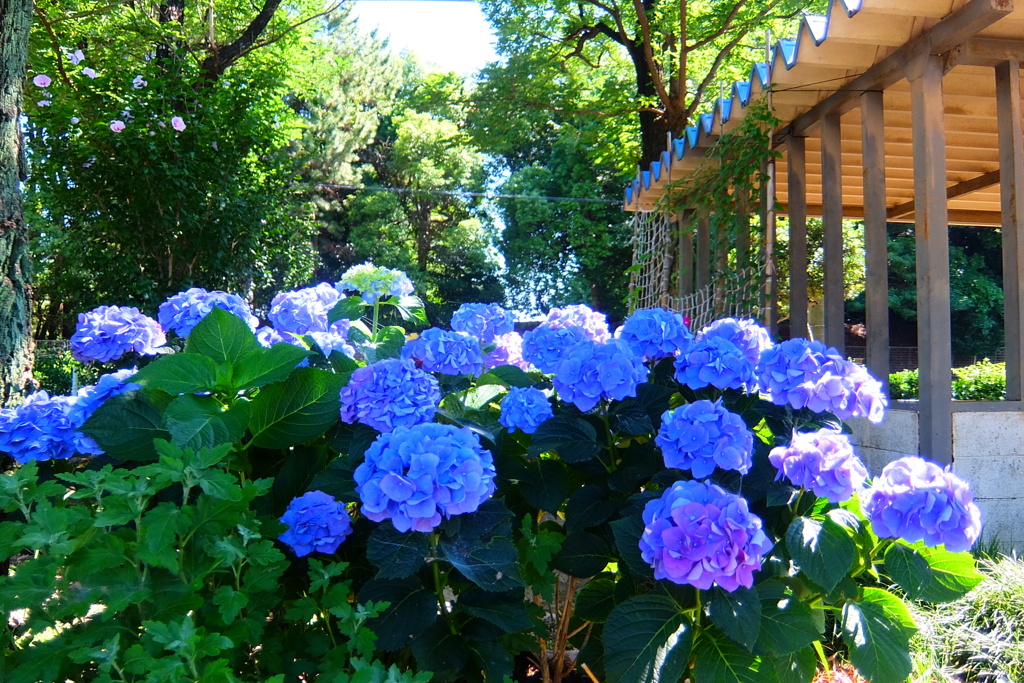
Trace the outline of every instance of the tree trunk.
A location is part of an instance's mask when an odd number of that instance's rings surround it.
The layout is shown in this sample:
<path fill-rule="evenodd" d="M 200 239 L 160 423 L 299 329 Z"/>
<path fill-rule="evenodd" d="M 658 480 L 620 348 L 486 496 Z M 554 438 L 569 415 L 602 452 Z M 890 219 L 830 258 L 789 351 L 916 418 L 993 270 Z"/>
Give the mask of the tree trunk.
<path fill-rule="evenodd" d="M 29 249 L 28 231 L 24 221 L 19 181 L 24 179 L 24 153 L 19 121 L 28 47 L 29 31 L 33 8 L 32 0 L 0 0 L 0 405 L 5 405 L 13 398 L 32 388 L 32 343 L 30 321 Z"/>
<path fill-rule="evenodd" d="M 674 114 L 669 108 L 671 103 L 661 102 L 662 112 L 643 110 L 638 113 L 641 137 L 641 156 L 639 163 L 642 168 L 649 168 L 651 163 L 660 159 L 661 155 L 667 148 L 667 133 L 679 135 L 686 121 L 673 122 Z M 659 96 L 652 76 L 648 69 L 640 41 L 628 49 L 634 66 L 638 96 L 649 103 L 659 101 Z"/>

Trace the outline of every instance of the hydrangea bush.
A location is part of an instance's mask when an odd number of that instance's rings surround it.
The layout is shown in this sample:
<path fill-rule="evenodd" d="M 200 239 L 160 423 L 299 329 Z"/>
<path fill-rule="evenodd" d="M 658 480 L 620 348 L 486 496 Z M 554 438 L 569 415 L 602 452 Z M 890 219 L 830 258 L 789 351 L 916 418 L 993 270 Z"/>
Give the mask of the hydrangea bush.
<path fill-rule="evenodd" d="M 525 665 L 556 681 L 577 667 L 608 683 L 810 681 L 819 663 L 839 648 L 874 683 L 904 682 L 911 671 L 907 645 L 916 627 L 905 600 L 953 601 L 981 580 L 967 551 L 979 536 L 981 521 L 966 482 L 917 456 L 896 461 L 872 478 L 845 434 L 843 418 L 882 419 L 886 398 L 864 369 L 817 342 L 793 340 L 777 344 L 754 321 L 725 319 L 692 335 L 678 315 L 662 310 L 636 312 L 612 335 L 603 316 L 582 305 L 558 310 L 520 339 L 497 304 L 466 305 L 453 317 L 453 331 L 431 328 L 417 336 L 378 322 L 385 307 L 419 328 L 428 323 L 405 275 L 363 264 L 341 280 L 280 295 L 258 331 L 242 309 L 187 292 L 172 298 L 165 321 L 186 341 L 167 349 L 158 321 L 109 309 L 83 315 L 82 349 L 98 363 L 145 350 L 139 371 L 110 374 L 73 396 L 34 395 L 21 407 L 0 411 L 0 449 L 23 465 L 2 478 L 0 543 L 13 568 L 0 582 L 0 603 L 13 620 L 4 656 L 13 680 L 143 680 L 154 671 L 164 680 L 500 681 Z"/>

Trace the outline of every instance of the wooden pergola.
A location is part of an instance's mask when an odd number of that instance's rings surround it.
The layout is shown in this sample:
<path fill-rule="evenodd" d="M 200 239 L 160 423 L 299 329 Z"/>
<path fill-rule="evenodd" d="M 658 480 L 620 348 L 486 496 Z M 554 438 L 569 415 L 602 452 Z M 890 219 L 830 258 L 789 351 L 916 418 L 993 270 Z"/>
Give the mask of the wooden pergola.
<path fill-rule="evenodd" d="M 795 335 L 807 329 L 807 216 L 821 217 L 824 230 L 825 274 L 825 342 L 842 350 L 845 336 L 842 237 L 843 218 L 863 220 L 866 247 L 867 365 L 876 377 L 887 377 L 889 364 L 886 222 L 914 222 L 916 245 L 920 401 L 913 407 L 920 412 L 920 451 L 938 462 L 952 462 L 951 335 L 948 224 L 987 225 L 1001 228 L 1004 262 L 1006 398 L 1001 410 L 1024 410 L 1024 304 L 1021 273 L 1024 263 L 1024 146 L 1020 70 L 1024 52 L 1024 7 L 1016 9 L 1010 0 L 833 0 L 827 17 L 806 17 L 796 38 L 776 43 L 769 64 L 756 66 L 750 78 L 678 140 L 672 140 L 660 161 L 640 173 L 626 193 L 626 210 L 649 211 L 656 207 L 666 185 L 691 173 L 718 136 L 738 125 L 748 104 L 772 84 L 771 105 L 782 124 L 774 135 L 774 147 L 781 153 L 774 170 L 776 207 L 790 218 L 791 329 Z"/>

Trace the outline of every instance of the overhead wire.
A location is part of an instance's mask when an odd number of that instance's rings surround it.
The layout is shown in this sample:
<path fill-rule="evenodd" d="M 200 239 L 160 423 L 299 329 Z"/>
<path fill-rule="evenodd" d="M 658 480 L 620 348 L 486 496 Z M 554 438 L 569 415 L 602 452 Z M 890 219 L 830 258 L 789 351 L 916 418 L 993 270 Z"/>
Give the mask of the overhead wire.
<path fill-rule="evenodd" d="M 596 203 L 609 205 L 616 204 L 621 204 L 621 200 L 541 195 L 519 195 L 513 194 L 463 191 L 432 189 L 420 189 L 366 185 L 354 185 L 323 183 L 317 183 L 318 187 L 356 191 L 387 192 L 400 194 L 424 193 L 444 196 L 467 197 L 489 199 L 503 199 L 545 201 L 565 201 L 581 203 Z"/>

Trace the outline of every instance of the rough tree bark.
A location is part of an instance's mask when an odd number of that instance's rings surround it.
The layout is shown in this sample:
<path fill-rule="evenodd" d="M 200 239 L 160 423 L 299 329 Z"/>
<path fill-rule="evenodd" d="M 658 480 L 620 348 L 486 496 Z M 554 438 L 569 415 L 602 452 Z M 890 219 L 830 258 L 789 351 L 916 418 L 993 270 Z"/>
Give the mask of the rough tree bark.
<path fill-rule="evenodd" d="M 31 336 L 30 317 L 29 245 L 27 226 L 24 221 L 19 181 L 24 180 L 24 153 L 19 122 L 33 5 L 32 0 L 0 0 L 0 405 L 4 405 L 33 386 L 31 371 L 33 345 Z"/>

